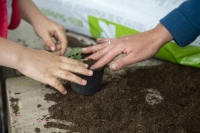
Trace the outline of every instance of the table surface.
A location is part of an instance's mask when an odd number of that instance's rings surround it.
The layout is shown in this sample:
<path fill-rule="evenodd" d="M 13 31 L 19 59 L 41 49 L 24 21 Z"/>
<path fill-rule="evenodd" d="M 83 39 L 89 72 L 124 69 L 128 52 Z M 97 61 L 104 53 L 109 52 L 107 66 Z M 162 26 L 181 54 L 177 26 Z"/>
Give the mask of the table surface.
<path fill-rule="evenodd" d="M 45 129 L 43 125 L 47 122 L 45 121 L 47 120 L 43 119 L 43 115 L 48 115 L 48 107 L 55 103 L 51 102 L 47 102 L 44 98 L 45 93 L 53 93 L 53 90 L 47 89 L 44 84 L 41 83 L 27 77 L 23 76 L 20 77 L 12 78 L 6 80 L 7 98 L 8 105 L 9 123 L 9 132 L 12 133 L 33 133 L 35 129 L 36 128 L 40 128 L 40 129 L 42 133 L 53 132 L 66 132 L 59 129 L 54 128 L 52 129 Z M 18 105 L 19 109 L 18 113 L 16 116 L 13 112 L 11 105 L 12 104 L 10 100 L 11 98 L 15 98 L 19 99 L 18 103 L 13 103 Z M 69 122 L 65 121 L 57 121 L 59 122 L 66 125 L 70 124 Z M 41 107 L 37 107 L 40 103 Z"/>

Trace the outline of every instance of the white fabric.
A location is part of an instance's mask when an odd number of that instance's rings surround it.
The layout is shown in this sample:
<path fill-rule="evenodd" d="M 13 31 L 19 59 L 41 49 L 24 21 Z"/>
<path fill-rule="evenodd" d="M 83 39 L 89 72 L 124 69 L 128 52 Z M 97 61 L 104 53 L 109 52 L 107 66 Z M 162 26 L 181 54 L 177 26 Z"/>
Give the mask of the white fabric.
<path fill-rule="evenodd" d="M 12 13 L 12 1 L 14 0 L 6 0 L 7 2 L 7 6 L 8 20 L 8 25 L 10 25 Z"/>

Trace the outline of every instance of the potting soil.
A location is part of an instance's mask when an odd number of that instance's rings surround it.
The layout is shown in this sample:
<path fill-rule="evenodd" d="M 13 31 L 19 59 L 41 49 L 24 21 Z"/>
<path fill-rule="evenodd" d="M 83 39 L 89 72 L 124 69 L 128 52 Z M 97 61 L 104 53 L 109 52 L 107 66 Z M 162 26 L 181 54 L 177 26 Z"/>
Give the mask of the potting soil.
<path fill-rule="evenodd" d="M 64 124 L 60 124 L 55 122 L 48 122 L 43 126 L 46 128 L 56 128 L 68 130 L 71 132 L 90 133 L 169 133 L 200 133 L 200 127 L 199 125 L 200 121 L 200 69 L 196 68 L 172 64 L 167 62 L 161 65 L 149 67 L 141 67 L 134 71 L 130 68 L 125 68 L 123 72 L 120 76 L 113 77 L 109 74 L 116 72 L 110 72 L 107 67 L 104 73 L 104 77 L 109 77 L 108 80 L 104 80 L 101 90 L 93 96 L 84 96 L 76 94 L 71 90 L 69 81 L 64 85 L 68 92 L 67 95 L 63 95 L 55 90 L 55 93 L 51 94 L 45 94 L 45 100 L 49 101 L 53 101 L 57 104 L 52 105 L 48 110 L 50 115 L 47 119 L 64 120 L 74 123 L 72 125 L 68 126 Z M 46 88 L 52 89 L 50 86 Z"/>

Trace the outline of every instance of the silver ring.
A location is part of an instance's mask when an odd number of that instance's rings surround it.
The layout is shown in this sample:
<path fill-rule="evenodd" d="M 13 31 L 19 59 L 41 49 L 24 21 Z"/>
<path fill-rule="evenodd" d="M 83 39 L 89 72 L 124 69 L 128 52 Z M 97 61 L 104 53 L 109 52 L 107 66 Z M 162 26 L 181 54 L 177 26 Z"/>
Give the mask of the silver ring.
<path fill-rule="evenodd" d="M 111 44 L 109 39 L 108 44 L 110 45 Z"/>

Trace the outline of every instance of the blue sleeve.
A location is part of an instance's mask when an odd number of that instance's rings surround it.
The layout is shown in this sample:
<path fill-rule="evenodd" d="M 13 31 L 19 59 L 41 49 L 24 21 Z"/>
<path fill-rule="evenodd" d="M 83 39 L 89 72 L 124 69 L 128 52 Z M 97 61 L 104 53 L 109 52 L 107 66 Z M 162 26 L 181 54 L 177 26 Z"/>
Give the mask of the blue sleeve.
<path fill-rule="evenodd" d="M 200 0 L 188 0 L 183 3 L 177 8 L 173 10 L 163 18 L 160 21 L 161 24 L 170 32 L 173 37 L 175 42 L 180 46 L 182 47 L 187 45 L 194 41 L 200 34 Z"/>

